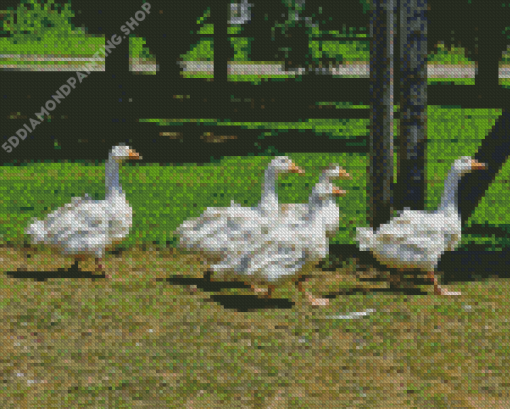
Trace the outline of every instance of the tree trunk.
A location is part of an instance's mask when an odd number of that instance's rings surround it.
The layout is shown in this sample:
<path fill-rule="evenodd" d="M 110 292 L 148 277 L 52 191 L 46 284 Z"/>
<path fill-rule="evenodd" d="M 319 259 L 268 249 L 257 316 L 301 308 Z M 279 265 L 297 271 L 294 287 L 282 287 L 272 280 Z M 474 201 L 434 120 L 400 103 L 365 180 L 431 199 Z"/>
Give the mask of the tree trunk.
<path fill-rule="evenodd" d="M 396 0 L 387 0 L 383 2 L 374 0 L 372 4 L 370 27 L 370 99 L 371 112 L 370 117 L 370 153 L 368 193 L 369 207 L 369 223 L 374 230 L 389 220 L 392 211 L 391 204 L 393 173 L 393 63 L 394 53 L 393 46 L 394 35 L 396 31 Z"/>
<path fill-rule="evenodd" d="M 228 36 L 227 29 L 230 16 L 230 4 L 222 1 L 212 8 L 211 16 L 214 26 L 214 77 L 211 89 L 214 100 L 206 102 L 215 105 L 215 114 L 216 118 L 221 118 L 226 114 L 224 109 L 228 104 L 229 97 L 228 92 L 228 64 L 231 54 L 230 44 L 228 40 Z"/>
<path fill-rule="evenodd" d="M 400 0 L 401 4 L 400 11 L 400 110 L 398 171 L 397 184 L 395 190 L 395 208 L 401 210 L 406 207 L 416 210 L 424 209 L 426 186 L 425 159 L 426 155 L 427 127 L 427 0 Z"/>
<path fill-rule="evenodd" d="M 501 59 L 502 52 L 506 50 L 508 40 L 503 33 L 508 25 L 509 9 L 498 3 L 487 7 L 484 2 L 474 2 L 475 12 L 478 17 L 477 24 L 474 28 L 474 35 L 479 37 L 477 52 L 478 70 L 475 87 L 480 108 L 494 105 L 503 108 L 502 115 L 497 119 L 495 124 L 483 141 L 475 156 L 478 161 L 488 164 L 488 169 L 475 171 L 464 176 L 459 183 L 458 200 L 462 223 L 464 227 L 492 182 L 510 155 L 510 90 L 503 88 L 498 81 L 498 63 Z"/>
<path fill-rule="evenodd" d="M 483 170 L 477 170 L 466 175 L 460 180 L 458 193 L 459 209 L 463 226 L 465 226 L 469 218 L 472 214 L 485 194 L 488 188 L 507 160 L 510 154 L 510 113 L 503 109 L 502 115 L 497 120 L 494 126 L 490 132 L 483 140 L 481 146 L 475 156 L 478 161 L 487 164 L 487 169 Z M 506 206 L 506 203 L 500 202 L 499 205 Z"/>

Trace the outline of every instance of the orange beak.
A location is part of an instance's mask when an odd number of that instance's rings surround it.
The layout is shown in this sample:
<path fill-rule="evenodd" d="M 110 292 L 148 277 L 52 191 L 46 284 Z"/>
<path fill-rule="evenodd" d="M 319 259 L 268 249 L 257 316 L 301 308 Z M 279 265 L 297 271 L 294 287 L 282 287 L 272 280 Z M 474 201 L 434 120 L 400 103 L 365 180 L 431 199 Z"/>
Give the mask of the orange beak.
<path fill-rule="evenodd" d="M 334 189 L 333 187 L 333 195 L 338 197 L 339 196 L 345 196 L 347 192 L 345 190 L 341 190 L 335 187 Z"/>
<path fill-rule="evenodd" d="M 471 164 L 471 168 L 474 169 L 487 169 L 487 165 L 485 163 L 481 163 L 474 159 L 472 159 Z"/>
<path fill-rule="evenodd" d="M 136 152 L 137 151 L 131 149 L 130 151 L 129 149 L 129 159 L 132 160 L 138 160 L 143 158 Z"/>
<path fill-rule="evenodd" d="M 292 163 L 290 166 L 289 171 L 292 173 L 305 174 L 305 171 L 298 167 L 296 164 Z"/>
<path fill-rule="evenodd" d="M 350 174 L 345 171 L 345 169 L 341 168 L 339 173 L 339 177 L 342 179 L 347 179 L 351 180 L 352 178 Z"/>

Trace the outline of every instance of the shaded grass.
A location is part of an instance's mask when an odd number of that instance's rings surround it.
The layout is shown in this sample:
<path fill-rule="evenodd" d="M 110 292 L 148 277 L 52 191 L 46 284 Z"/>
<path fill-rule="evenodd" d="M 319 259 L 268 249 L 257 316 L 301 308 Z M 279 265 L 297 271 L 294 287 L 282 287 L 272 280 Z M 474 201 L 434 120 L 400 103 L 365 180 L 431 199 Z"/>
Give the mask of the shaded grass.
<path fill-rule="evenodd" d="M 112 279 L 51 278 L 44 282 L 10 277 L 5 272 L 25 267 L 29 270 L 46 270 L 70 265 L 70 259 L 51 257 L 43 251 L 34 253 L 27 263 L 21 250 L 2 248 L 2 272 L 0 276 L 1 342 L 2 348 L 0 397 L 4 407 L 53 407 L 64 403 L 70 407 L 85 405 L 99 407 L 226 407 L 253 408 L 286 407 L 468 407 L 482 407 L 487 404 L 502 405 L 509 398 L 508 368 L 508 280 L 488 281 L 458 285 L 464 295 L 452 298 L 432 296 L 429 288 L 424 296 L 373 292 L 335 297 L 327 308 L 314 308 L 305 303 L 291 283 L 277 290 L 276 297 L 289 297 L 296 304 L 290 309 L 259 308 L 243 314 L 214 301 L 208 291 L 169 284 L 165 279 L 178 273 L 200 278 L 204 268 L 197 257 L 172 250 L 135 250 L 107 257 L 106 267 L 113 275 Z M 360 285 L 352 262 L 347 262 L 344 267 L 331 272 L 314 270 L 307 285 L 316 294 L 344 287 Z M 375 311 L 359 319 L 337 320 L 327 317 L 370 309 Z M 225 289 L 223 295 L 251 298 L 248 289 Z"/>

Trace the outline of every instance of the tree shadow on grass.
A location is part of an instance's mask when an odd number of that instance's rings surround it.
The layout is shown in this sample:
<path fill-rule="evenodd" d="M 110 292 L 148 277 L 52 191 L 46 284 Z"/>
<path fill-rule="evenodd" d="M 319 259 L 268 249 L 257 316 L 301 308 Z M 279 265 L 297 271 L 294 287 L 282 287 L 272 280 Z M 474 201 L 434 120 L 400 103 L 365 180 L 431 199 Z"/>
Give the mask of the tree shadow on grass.
<path fill-rule="evenodd" d="M 486 250 L 484 245 L 471 244 L 466 246 L 461 250 L 445 253 L 442 257 L 438 265 L 438 270 L 443 271 L 444 275 L 443 280 L 445 284 L 453 282 L 463 282 L 482 281 L 492 277 L 503 278 L 510 278 L 510 252 L 506 247 L 500 251 L 494 251 Z"/>

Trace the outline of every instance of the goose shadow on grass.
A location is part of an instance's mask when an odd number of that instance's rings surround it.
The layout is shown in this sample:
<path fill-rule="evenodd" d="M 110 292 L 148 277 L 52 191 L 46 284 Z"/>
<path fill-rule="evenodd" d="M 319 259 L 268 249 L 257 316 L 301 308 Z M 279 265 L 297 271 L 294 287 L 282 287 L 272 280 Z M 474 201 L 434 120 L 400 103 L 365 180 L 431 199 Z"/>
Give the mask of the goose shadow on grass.
<path fill-rule="evenodd" d="M 85 279 L 102 279 L 106 278 L 105 273 L 101 274 L 94 273 L 90 271 L 82 270 L 78 267 L 78 262 L 75 262 L 72 266 L 64 268 L 58 268 L 57 270 L 39 271 L 30 271 L 19 269 L 15 271 L 8 271 L 4 273 L 10 277 L 19 279 L 26 278 L 32 279 L 36 281 L 43 282 L 49 279 L 53 279 L 70 278 L 74 279 L 78 278 Z"/>
<path fill-rule="evenodd" d="M 494 250 L 488 249 L 486 245 L 480 244 L 470 243 L 459 248 L 456 251 L 444 253 L 438 265 L 438 270 L 444 273 L 443 279 L 446 284 L 452 282 L 467 282 L 484 280 L 491 277 L 506 278 L 510 278 L 510 270 L 508 266 L 510 262 L 510 226 L 506 225 L 494 226 L 475 224 L 467 228 L 463 229 L 463 233 L 486 238 L 492 237 L 502 244 L 494 244 Z"/>
<path fill-rule="evenodd" d="M 454 251 L 446 252 L 442 255 L 437 267 L 437 271 L 442 284 L 448 285 L 457 282 L 465 282 L 482 281 L 492 277 L 505 278 L 510 278 L 510 247 L 502 247 L 501 251 L 487 250 L 485 245 L 469 244 Z M 372 267 L 379 271 L 386 271 L 392 274 L 398 274 L 398 272 L 379 263 L 370 252 L 360 251 L 356 245 L 336 245 L 330 245 L 330 257 L 328 263 L 321 262 L 323 271 L 332 271 L 343 266 L 348 259 L 357 259 L 357 269 L 363 270 Z M 412 281 L 416 284 L 423 284 L 428 283 L 422 278 L 423 272 Z M 392 292 L 397 289 L 370 289 L 369 292 Z M 378 276 L 377 278 L 359 279 L 363 281 L 381 281 Z"/>
<path fill-rule="evenodd" d="M 51 279 L 71 278 L 92 279 L 106 279 L 106 274 L 104 271 L 102 274 L 95 272 L 83 270 L 79 267 L 79 262 L 75 260 L 75 261 L 71 266 L 58 268 L 56 270 L 36 271 L 30 271 L 18 268 L 16 271 L 6 271 L 5 274 L 10 277 L 15 278 L 27 278 L 42 282 Z M 25 253 L 25 257 L 27 264 L 29 259 L 35 254 L 38 253 L 38 248 L 25 242 L 21 249 Z M 105 253 L 110 257 L 121 258 L 125 250 L 126 249 L 121 248 L 114 250 L 109 250 Z"/>
<path fill-rule="evenodd" d="M 273 298 L 269 299 L 259 297 L 255 295 L 217 295 L 215 294 L 210 296 L 209 301 L 219 303 L 226 309 L 230 309 L 242 312 L 248 312 L 263 309 L 291 309 L 295 304 L 292 300 L 285 298 Z M 173 285 L 184 286 L 193 286 L 205 292 L 219 292 L 223 289 L 230 288 L 250 289 L 249 285 L 242 282 L 222 281 L 211 281 L 211 274 L 207 271 L 202 278 L 191 278 L 180 275 L 164 279 Z M 360 293 L 374 292 L 403 293 L 407 295 L 416 294 L 426 294 L 418 289 L 412 288 L 379 288 L 367 290 L 366 288 L 355 287 L 336 292 L 330 292 L 323 297 L 332 299 L 339 295 L 354 295 Z M 309 276 L 302 276 L 299 280 L 303 280 Z"/>
<path fill-rule="evenodd" d="M 242 312 L 247 312 L 262 309 L 269 309 L 274 308 L 289 309 L 295 304 L 291 301 L 286 299 L 266 298 L 262 298 L 255 295 L 229 295 L 215 294 L 210 296 L 210 300 L 220 304 L 226 309 L 230 309 Z M 232 288 L 245 289 L 250 289 L 249 285 L 242 282 L 222 281 L 211 281 L 211 273 L 206 272 L 203 278 L 191 278 L 180 276 L 173 276 L 166 279 L 171 285 L 186 286 L 194 286 L 205 292 L 219 292 L 224 289 Z"/>
<path fill-rule="evenodd" d="M 438 266 L 438 271 L 442 271 L 444 275 L 443 280 L 445 284 L 456 282 L 463 282 L 482 281 L 492 277 L 503 278 L 510 278 L 510 270 L 508 267 L 510 264 L 510 248 L 505 248 L 500 251 L 486 250 L 484 246 L 472 244 L 460 250 L 443 254 Z"/>

